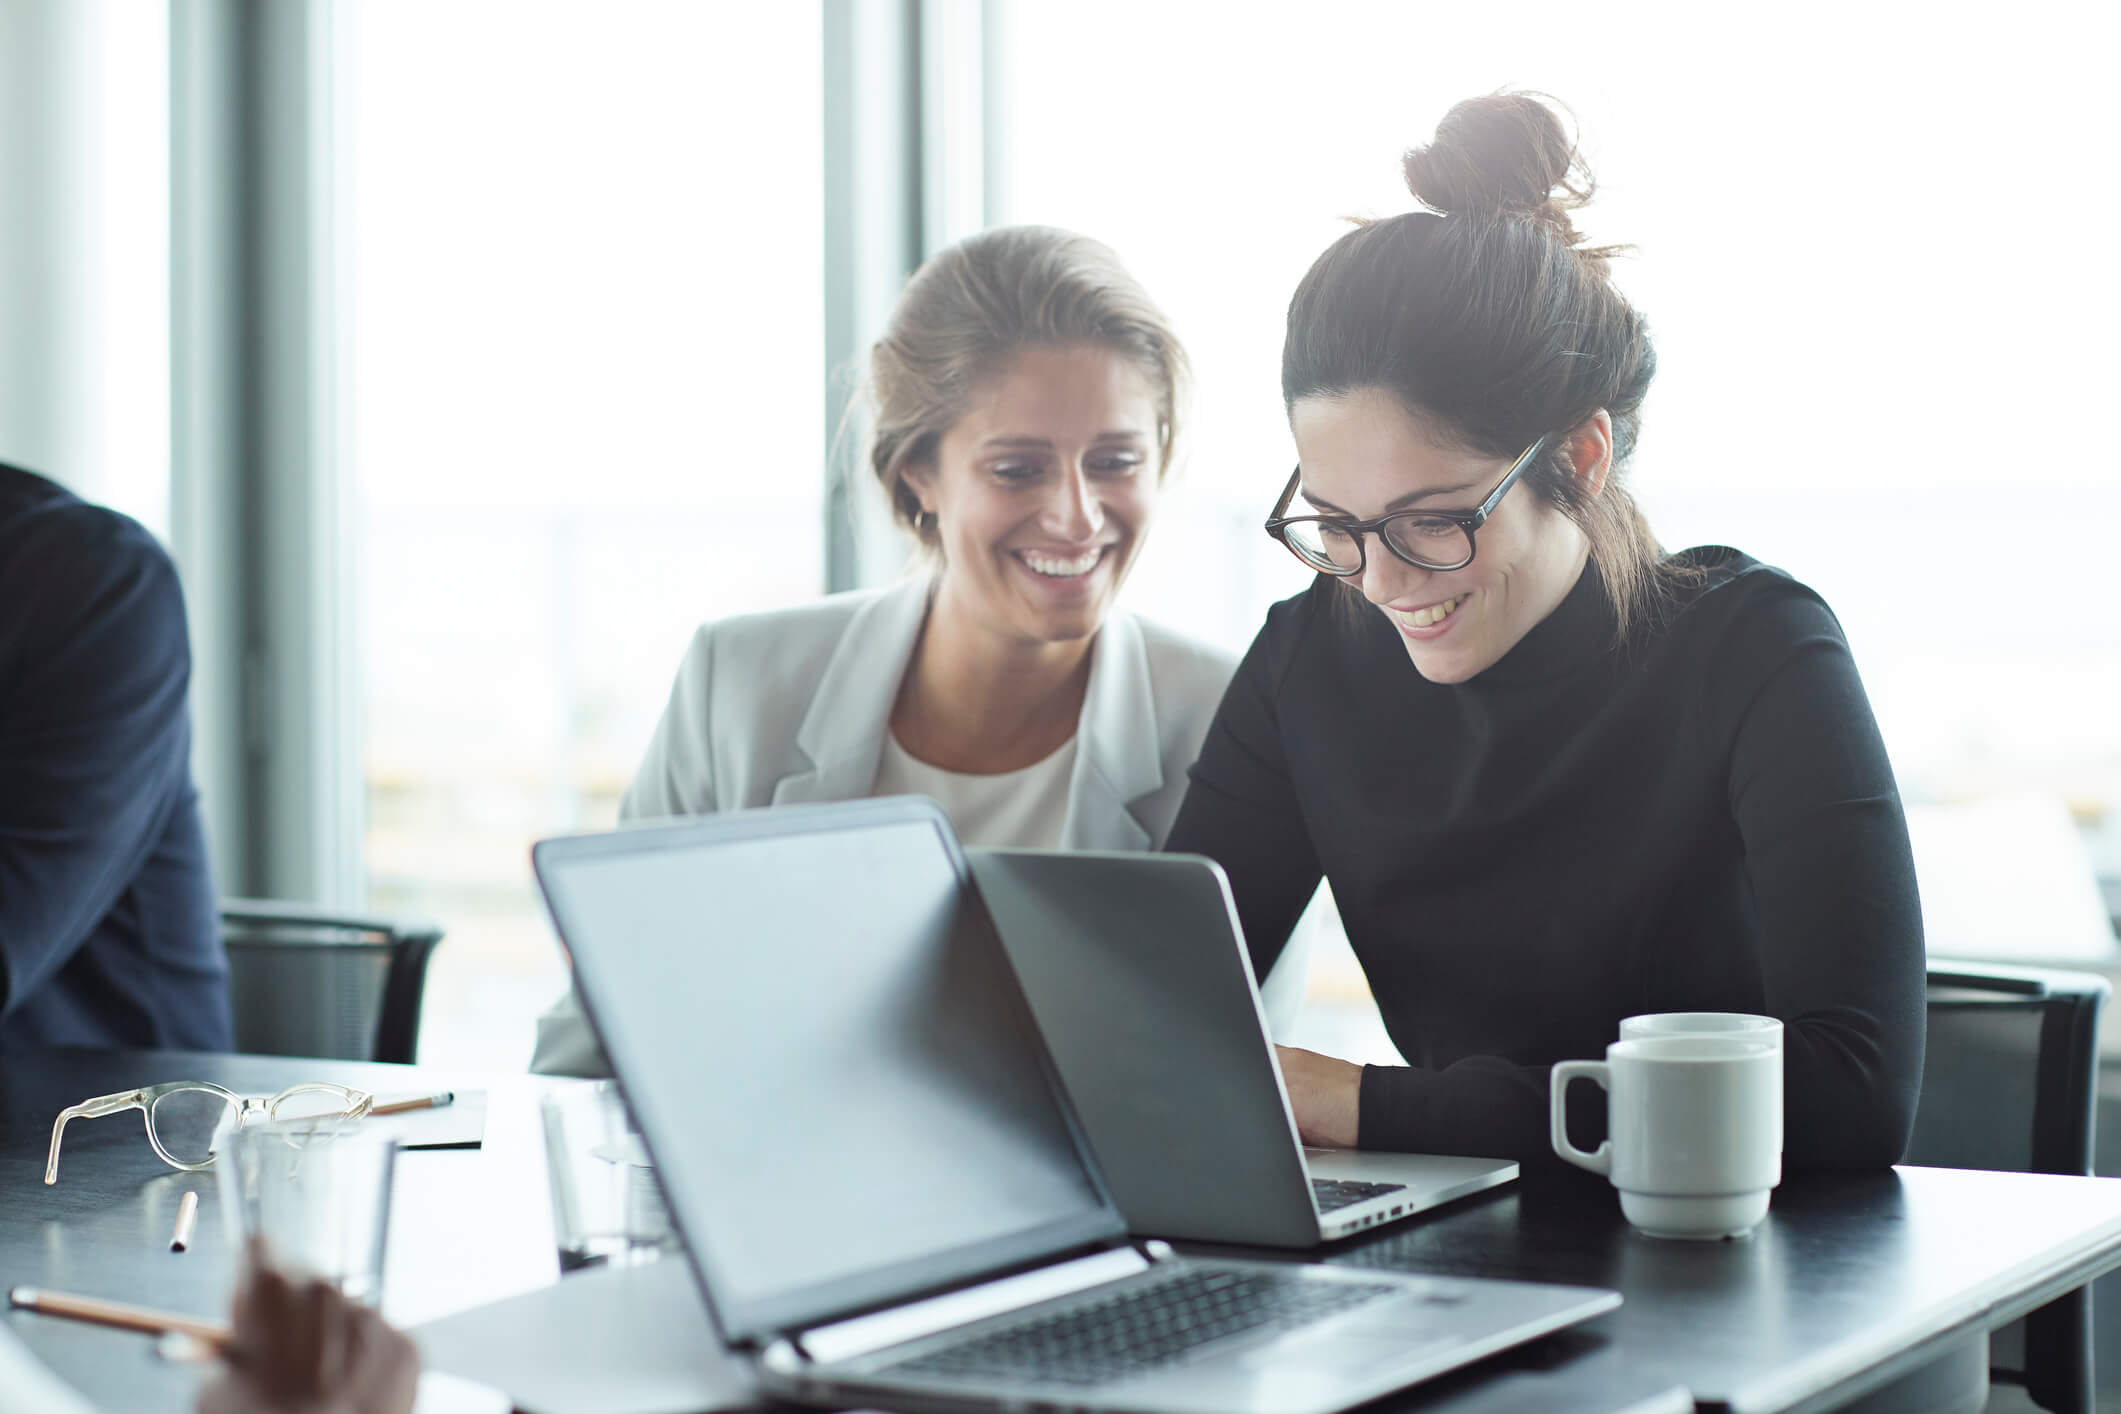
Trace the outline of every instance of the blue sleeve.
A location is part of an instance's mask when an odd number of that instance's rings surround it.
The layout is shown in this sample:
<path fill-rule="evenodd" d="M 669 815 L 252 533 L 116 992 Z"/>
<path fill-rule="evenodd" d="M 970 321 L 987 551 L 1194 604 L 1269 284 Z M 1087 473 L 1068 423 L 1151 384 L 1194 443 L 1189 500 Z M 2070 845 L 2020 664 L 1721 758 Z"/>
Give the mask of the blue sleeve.
<path fill-rule="evenodd" d="M 190 660 L 181 589 L 166 553 L 143 529 L 120 515 L 70 502 L 25 518 L 0 561 L 0 1000 L 0 1019 L 10 1015 L 72 959 L 140 871 L 189 780 L 187 699 Z"/>

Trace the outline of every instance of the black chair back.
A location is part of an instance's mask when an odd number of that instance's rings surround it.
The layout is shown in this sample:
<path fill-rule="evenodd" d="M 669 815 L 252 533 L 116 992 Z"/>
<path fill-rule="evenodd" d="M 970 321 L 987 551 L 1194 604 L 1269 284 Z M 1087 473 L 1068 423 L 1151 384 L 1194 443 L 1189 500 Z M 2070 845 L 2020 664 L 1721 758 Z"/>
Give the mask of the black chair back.
<path fill-rule="evenodd" d="M 415 1059 L 426 968 L 444 930 L 430 923 L 331 912 L 273 900 L 224 899 L 220 908 L 229 963 L 237 1049 L 241 1052 L 408 1063 Z"/>
<path fill-rule="evenodd" d="M 2100 1014 L 2110 989 L 2106 979 L 2089 973 L 1930 959 L 1928 1029 L 1922 1092 L 1906 1163 L 1931 1166 L 2087 1175 L 2092 1173 Z M 2091 1291 L 2087 1286 L 2060 1298 L 1991 1337 L 1992 1379 L 2023 1384 L 2036 1403 L 2059 1414 L 2092 1414 L 2094 1397 Z"/>

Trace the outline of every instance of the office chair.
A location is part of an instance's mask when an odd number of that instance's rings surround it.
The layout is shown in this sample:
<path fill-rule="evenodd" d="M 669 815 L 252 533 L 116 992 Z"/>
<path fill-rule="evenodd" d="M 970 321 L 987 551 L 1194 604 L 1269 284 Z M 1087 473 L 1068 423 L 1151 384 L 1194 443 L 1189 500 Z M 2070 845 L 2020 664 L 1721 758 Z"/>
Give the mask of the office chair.
<path fill-rule="evenodd" d="M 1928 973 L 1928 1036 L 1921 1096 L 1906 1162 L 1917 1165 L 2089 1175 L 2092 1171 L 2100 1012 L 2111 988 L 2096 974 L 1931 958 Z M 2092 1414 L 2095 1398 L 2089 1285 L 2059 1298 L 1991 1336 L 1991 1379 L 2023 1385 L 2034 1402 L 2058 1414 Z"/>
<path fill-rule="evenodd" d="M 414 1061 L 426 969 L 444 930 L 429 923 L 330 912 L 275 900 L 223 899 L 221 918 L 228 957 L 237 1049 L 242 1052 L 407 1063 Z"/>

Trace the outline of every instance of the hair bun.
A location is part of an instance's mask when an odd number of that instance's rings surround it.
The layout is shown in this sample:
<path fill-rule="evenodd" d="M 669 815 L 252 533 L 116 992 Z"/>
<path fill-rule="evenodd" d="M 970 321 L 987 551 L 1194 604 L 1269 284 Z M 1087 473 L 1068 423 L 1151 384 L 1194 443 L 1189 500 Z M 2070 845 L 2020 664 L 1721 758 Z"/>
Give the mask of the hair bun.
<path fill-rule="evenodd" d="M 1595 183 L 1559 115 L 1542 96 L 1523 92 L 1501 92 L 1458 102 L 1443 118 L 1431 143 L 1406 152 L 1402 166 L 1411 193 L 1425 205 L 1442 213 L 1475 216 L 1517 215 L 1554 225 L 1567 244 L 1579 239 L 1566 213 L 1587 203 Z"/>

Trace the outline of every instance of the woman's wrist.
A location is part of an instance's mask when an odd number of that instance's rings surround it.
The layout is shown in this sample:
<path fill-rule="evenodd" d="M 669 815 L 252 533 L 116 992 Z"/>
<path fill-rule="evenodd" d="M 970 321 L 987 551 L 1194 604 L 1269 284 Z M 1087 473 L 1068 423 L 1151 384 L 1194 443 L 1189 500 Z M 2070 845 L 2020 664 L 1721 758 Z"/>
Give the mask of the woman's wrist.
<path fill-rule="evenodd" d="M 1276 1046 L 1276 1050 L 1300 1136 L 1306 1144 L 1345 1148 L 1358 1146 L 1363 1066 L 1296 1047 Z"/>

